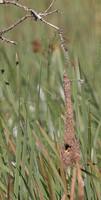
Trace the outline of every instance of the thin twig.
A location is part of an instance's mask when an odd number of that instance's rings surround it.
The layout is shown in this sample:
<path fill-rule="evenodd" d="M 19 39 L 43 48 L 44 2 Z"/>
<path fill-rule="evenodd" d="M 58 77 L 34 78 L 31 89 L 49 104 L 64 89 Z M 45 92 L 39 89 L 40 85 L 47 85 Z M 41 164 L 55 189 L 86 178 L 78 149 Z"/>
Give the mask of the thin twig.
<path fill-rule="evenodd" d="M 7 32 L 12 30 L 13 29 L 18 25 L 24 21 L 28 18 L 32 17 L 32 15 L 26 15 L 20 19 L 9 27 L 5 29 L 0 31 L 0 34 L 3 34 Z"/>
<path fill-rule="evenodd" d="M 41 21 L 46 24 L 50 26 L 58 31 L 59 31 L 59 27 L 54 25 L 55 24 L 52 24 L 44 19 L 42 17 Z"/>
<path fill-rule="evenodd" d="M 56 0 L 52 0 L 51 5 L 50 3 L 49 7 L 43 12 L 46 13 L 50 10 L 53 5 L 55 1 Z"/>
<path fill-rule="evenodd" d="M 4 0 L 1 2 L 0 3 L 1 4 L 5 4 L 3 5 L 8 4 L 13 5 L 17 7 L 24 9 L 23 10 L 28 12 L 29 10 L 29 8 L 23 5 L 16 2 L 17 1 Z"/>
<path fill-rule="evenodd" d="M 58 9 L 55 9 L 55 10 L 48 12 L 43 13 L 39 13 L 41 17 L 42 16 L 44 17 L 55 13 L 58 13 Z"/>
<path fill-rule="evenodd" d="M 0 2 L 0 4 L 5 5 L 5 4 L 9 5 L 13 5 L 24 10 L 25 11 L 30 13 L 36 18 L 34 19 L 39 19 L 40 21 L 41 17 L 34 9 L 32 9 L 27 7 L 27 6 L 20 4 L 15 1 L 4 0 L 3 2 Z"/>
<path fill-rule="evenodd" d="M 0 39 L 4 42 L 16 45 L 17 43 L 15 41 L 7 39 L 6 37 L 2 36 L 0 36 Z"/>

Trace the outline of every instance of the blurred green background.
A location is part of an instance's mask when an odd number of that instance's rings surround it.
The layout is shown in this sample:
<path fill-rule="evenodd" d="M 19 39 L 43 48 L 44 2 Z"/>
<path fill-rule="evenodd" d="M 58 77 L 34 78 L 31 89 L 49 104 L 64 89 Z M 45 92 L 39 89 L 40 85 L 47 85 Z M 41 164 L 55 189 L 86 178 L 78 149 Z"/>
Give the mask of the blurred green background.
<path fill-rule="evenodd" d="M 100 72 L 99 74 L 100 66 L 100 22 L 101 24 L 100 17 L 100 1 L 84 1 L 74 0 L 73 2 L 68 0 L 62 1 L 55 1 L 53 9 L 59 9 L 59 14 L 53 14 L 52 16 L 48 16 L 47 19 L 51 22 L 64 28 L 64 33 L 66 38 L 66 42 L 71 54 L 74 56 L 79 57 L 81 65 L 88 77 L 93 86 L 97 90 L 98 100 L 100 104 L 100 83 L 99 85 L 100 77 Z M 34 56 L 32 50 L 32 40 L 39 40 L 45 52 L 47 51 L 47 45 L 53 41 L 54 43 L 56 42 L 55 33 L 51 28 L 41 23 L 36 23 L 32 20 L 28 20 L 7 35 L 12 39 L 17 40 L 19 47 L 18 46 L 19 52 L 22 51 L 21 55 L 23 58 L 24 69 L 25 69 L 28 61 L 28 66 L 26 67 L 30 70 L 30 66 L 34 65 Z M 0 6 L 0 21 L 1 27 L 7 26 L 13 23 L 15 20 L 20 18 L 24 14 L 21 9 L 15 8 L 11 6 Z M 48 1 L 29 1 L 25 0 L 20 2 L 29 6 L 33 8 L 38 12 L 43 11 L 47 8 L 50 2 Z M 8 52 L 12 52 L 12 48 L 16 51 L 15 47 L 10 48 L 9 46 L 5 45 L 7 55 L 9 55 Z M 24 58 L 26 54 L 26 59 Z"/>
<path fill-rule="evenodd" d="M 61 162 L 59 158 L 59 150 L 63 140 L 64 126 L 64 117 L 65 109 L 63 87 L 63 75 L 65 63 L 65 59 L 62 52 L 59 37 L 55 30 L 45 24 L 31 20 L 27 20 L 7 34 L 5 36 L 17 42 L 17 45 L 15 46 L 1 42 L 0 45 L 0 200 L 6 200 L 18 199 L 22 200 L 33 199 L 41 200 L 45 199 L 54 200 L 62 200 L 64 192 L 67 192 L 66 199 L 69 199 L 71 183 L 72 169 L 69 175 L 62 172 Z M 59 12 L 49 16 L 45 19 L 50 22 L 64 29 L 65 42 L 68 48 L 70 59 L 73 64 L 72 69 L 67 69 L 69 76 L 72 81 L 72 97 L 74 109 L 75 129 L 78 138 L 80 142 L 81 158 L 82 167 L 87 171 L 83 173 L 84 187 L 84 200 L 101 200 L 101 138 L 100 134 L 101 128 L 101 66 L 101 2 L 98 0 L 56 0 L 52 9 L 58 9 Z M 12 6 L 0 5 L 0 30 L 9 26 L 25 14 L 21 9 Z M 19 0 L 19 2 L 28 6 L 34 9 L 38 12 L 44 11 L 50 4 L 50 0 Z M 78 199 L 78 186 L 76 181 L 75 199 Z M 83 84 L 79 83 L 79 79 L 85 80 Z"/>

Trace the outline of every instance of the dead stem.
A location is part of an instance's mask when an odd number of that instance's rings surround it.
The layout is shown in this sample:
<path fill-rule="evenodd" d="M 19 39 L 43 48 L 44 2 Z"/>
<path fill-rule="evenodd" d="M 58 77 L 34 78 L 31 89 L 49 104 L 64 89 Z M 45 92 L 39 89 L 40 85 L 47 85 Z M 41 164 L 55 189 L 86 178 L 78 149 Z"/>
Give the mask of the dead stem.
<path fill-rule="evenodd" d="M 84 184 L 81 173 L 81 169 L 79 163 L 77 163 L 76 167 L 77 165 L 77 172 L 78 186 L 78 198 L 79 200 L 83 200 L 84 198 Z"/>
<path fill-rule="evenodd" d="M 73 169 L 73 173 L 72 180 L 71 187 L 70 200 L 74 200 L 75 189 L 76 179 L 76 168 Z"/>

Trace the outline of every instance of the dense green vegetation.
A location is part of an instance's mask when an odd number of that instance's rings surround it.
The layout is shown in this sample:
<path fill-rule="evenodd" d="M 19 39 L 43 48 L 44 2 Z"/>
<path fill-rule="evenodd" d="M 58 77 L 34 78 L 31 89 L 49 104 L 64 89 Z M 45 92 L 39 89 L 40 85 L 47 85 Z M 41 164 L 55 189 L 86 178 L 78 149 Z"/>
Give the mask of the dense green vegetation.
<path fill-rule="evenodd" d="M 64 129 L 64 119 L 65 109 L 63 87 L 63 74 L 65 63 L 65 59 L 61 50 L 59 38 L 55 30 L 44 24 L 32 20 L 28 20 L 20 25 L 6 36 L 17 41 L 17 46 L 13 46 L 5 43 L 0 43 L 0 200 L 11 200 L 15 199 L 26 200 L 62 200 L 63 196 L 66 190 L 68 195 L 65 199 L 69 199 L 71 183 L 72 169 L 64 176 L 59 155 L 59 150 L 63 141 Z M 82 168 L 85 170 L 82 174 L 84 182 L 84 200 L 101 200 L 101 138 L 100 134 L 101 130 L 101 66 L 101 58 L 100 7 L 100 1 L 95 1 L 87 0 L 83 1 L 77 0 L 57 0 L 53 7 L 59 9 L 59 13 L 47 17 L 47 20 L 55 24 L 64 28 L 64 34 L 66 38 L 66 44 L 69 50 L 70 59 L 73 64 L 71 68 L 67 69 L 69 76 L 72 81 L 72 97 L 74 109 L 75 131 L 80 143 L 81 159 Z M 0 27 L 7 27 L 20 17 L 23 16 L 22 10 L 10 6 L 0 6 Z M 49 4 L 49 0 L 39 0 L 35 1 L 29 0 L 19 1 L 39 11 L 45 10 Z M 78 185 L 76 182 L 75 199 L 77 200 L 78 189 Z M 80 79 L 84 81 L 81 85 Z"/>

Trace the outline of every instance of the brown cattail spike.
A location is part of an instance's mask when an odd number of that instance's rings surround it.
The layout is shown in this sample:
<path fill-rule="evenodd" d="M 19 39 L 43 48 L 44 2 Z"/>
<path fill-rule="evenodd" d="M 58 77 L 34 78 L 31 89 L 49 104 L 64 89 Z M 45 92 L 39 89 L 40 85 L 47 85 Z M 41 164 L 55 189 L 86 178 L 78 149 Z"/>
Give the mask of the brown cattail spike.
<path fill-rule="evenodd" d="M 62 148 L 61 154 L 64 166 L 66 167 L 71 166 L 78 162 L 79 162 L 80 158 L 79 144 L 77 140 L 76 140 L 74 128 L 73 111 L 73 107 L 71 97 L 71 82 L 65 72 L 64 75 L 64 87 L 65 103 L 66 109 L 65 118 L 64 139 L 64 144 Z"/>

